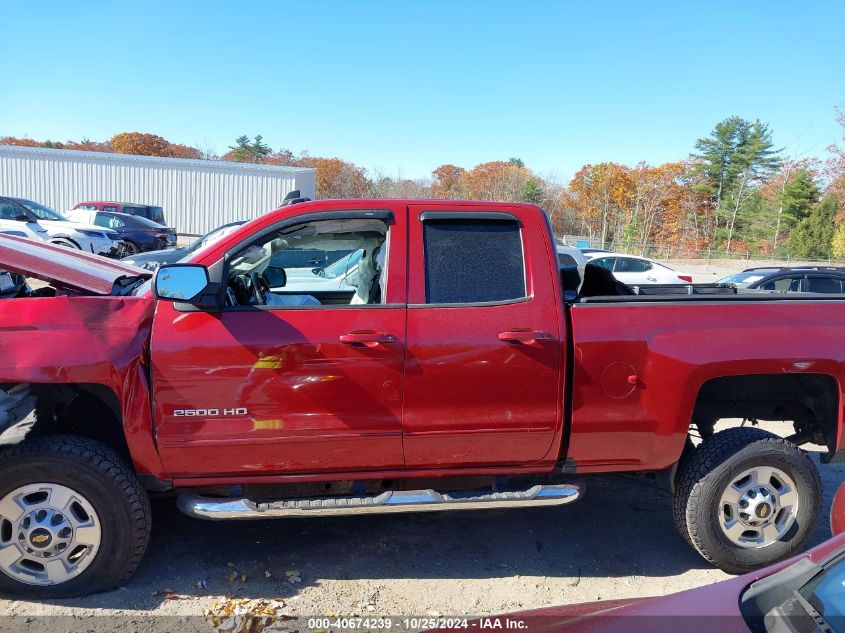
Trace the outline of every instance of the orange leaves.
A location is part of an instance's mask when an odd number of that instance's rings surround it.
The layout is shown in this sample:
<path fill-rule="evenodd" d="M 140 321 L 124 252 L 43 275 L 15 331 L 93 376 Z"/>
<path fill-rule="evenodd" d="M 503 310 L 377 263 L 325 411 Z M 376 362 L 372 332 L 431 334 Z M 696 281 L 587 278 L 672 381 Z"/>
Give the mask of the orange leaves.
<path fill-rule="evenodd" d="M 150 156 L 190 158 L 200 158 L 200 152 L 195 148 L 177 144 L 172 144 L 164 138 L 154 134 L 135 132 L 124 132 L 115 135 L 109 142 L 112 151 L 116 153 Z"/>
<path fill-rule="evenodd" d="M 463 191 L 462 179 L 466 172 L 464 168 L 451 164 L 443 164 L 432 171 L 432 176 L 435 180 L 432 184 L 432 194 L 434 198 L 453 199 L 462 197 Z"/>
<path fill-rule="evenodd" d="M 40 147 L 42 144 L 32 139 L 26 138 L 19 138 L 11 136 L 7 136 L 5 137 L 0 137 L 0 145 L 9 145 L 29 147 Z"/>
<path fill-rule="evenodd" d="M 338 158 L 304 157 L 296 161 L 299 166 L 315 168 L 316 172 L 316 195 L 321 198 L 338 198 L 363 197 L 367 195 L 368 185 L 364 169 Z"/>
<path fill-rule="evenodd" d="M 518 201 L 523 188 L 532 175 L 528 169 L 513 162 L 499 161 L 494 161 L 480 164 L 461 175 L 461 185 L 467 197 L 471 199 L 498 201 Z"/>

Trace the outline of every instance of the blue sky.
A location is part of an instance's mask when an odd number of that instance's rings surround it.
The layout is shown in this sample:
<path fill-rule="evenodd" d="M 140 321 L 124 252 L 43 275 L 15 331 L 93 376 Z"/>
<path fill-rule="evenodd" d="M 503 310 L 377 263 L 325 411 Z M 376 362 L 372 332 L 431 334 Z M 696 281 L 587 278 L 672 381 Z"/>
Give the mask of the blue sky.
<path fill-rule="evenodd" d="M 59 140 L 87 138 L 103 141 L 120 131 L 152 131 L 170 140 L 224 152 L 239 134 L 261 134 L 272 147 L 340 157 L 391 176 L 424 177 L 445 161 L 469 167 L 484 161 L 520 156 L 534 171 L 566 180 L 584 163 L 606 161 L 659 163 L 684 157 L 717 121 L 734 114 L 770 123 L 777 144 L 800 156 L 825 156 L 825 147 L 842 136 L 833 108 L 845 106 L 845 2 L 425 2 L 119 2 L 0 0 L 4 35 L 0 40 L 0 134 Z"/>

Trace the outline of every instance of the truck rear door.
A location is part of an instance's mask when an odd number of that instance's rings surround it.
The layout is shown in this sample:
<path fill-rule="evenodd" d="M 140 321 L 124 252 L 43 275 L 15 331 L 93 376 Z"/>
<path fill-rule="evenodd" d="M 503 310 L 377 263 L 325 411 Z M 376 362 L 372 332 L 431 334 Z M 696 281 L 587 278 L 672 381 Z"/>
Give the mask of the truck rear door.
<path fill-rule="evenodd" d="M 528 463 L 555 454 L 562 416 L 563 326 L 557 276 L 557 262 L 545 216 L 534 207 L 497 208 L 493 212 L 477 204 L 423 205 L 409 207 L 409 282 L 403 423 L 405 464 L 414 467 Z"/>

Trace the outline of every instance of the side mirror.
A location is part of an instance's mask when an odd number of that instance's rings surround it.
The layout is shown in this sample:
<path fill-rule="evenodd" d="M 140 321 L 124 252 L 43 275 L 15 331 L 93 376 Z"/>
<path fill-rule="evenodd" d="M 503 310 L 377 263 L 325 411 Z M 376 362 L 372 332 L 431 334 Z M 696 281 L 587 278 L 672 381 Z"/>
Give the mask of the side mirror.
<path fill-rule="evenodd" d="M 209 290 L 209 281 L 207 269 L 203 266 L 192 264 L 167 264 L 159 267 L 153 277 L 152 290 L 154 298 L 164 300 L 188 303 L 199 306 L 210 307 L 214 302 L 203 301 Z"/>
<path fill-rule="evenodd" d="M 287 279 L 285 269 L 280 267 L 270 266 L 264 271 L 263 275 L 271 288 L 280 288 L 286 286 Z"/>
<path fill-rule="evenodd" d="M 29 215 L 23 214 L 19 214 L 14 218 L 16 222 L 17 221 L 28 223 L 34 222 L 35 221 L 28 216 Z"/>

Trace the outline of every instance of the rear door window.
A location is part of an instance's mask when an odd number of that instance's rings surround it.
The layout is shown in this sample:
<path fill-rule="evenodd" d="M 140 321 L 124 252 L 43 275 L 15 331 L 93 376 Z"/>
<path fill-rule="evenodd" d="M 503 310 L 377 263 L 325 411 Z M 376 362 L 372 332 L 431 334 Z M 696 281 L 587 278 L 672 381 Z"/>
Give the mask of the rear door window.
<path fill-rule="evenodd" d="M 589 263 L 592 264 L 597 265 L 610 271 L 613 271 L 616 263 L 616 257 L 603 257 L 590 260 Z"/>
<path fill-rule="evenodd" d="M 651 269 L 652 265 L 648 261 L 633 258 L 621 257 L 618 258 L 614 272 L 625 272 L 634 273 L 645 272 Z"/>
<path fill-rule="evenodd" d="M 164 217 L 162 208 L 160 207 L 150 206 L 152 207 L 148 207 L 148 213 L 146 217 L 159 224 L 164 224 Z"/>
<path fill-rule="evenodd" d="M 841 279 L 834 277 L 812 276 L 807 278 L 806 283 L 806 291 L 816 293 L 833 293 L 838 294 L 842 293 L 842 283 Z"/>
<path fill-rule="evenodd" d="M 423 234 L 426 304 L 452 304 L 497 302 L 520 299 L 526 296 L 525 268 L 520 227 L 517 221 L 461 219 L 430 219 L 423 222 Z"/>
<path fill-rule="evenodd" d="M 119 210 L 118 206 L 112 205 L 104 205 L 103 207 L 103 211 L 106 212 L 118 212 Z"/>
<path fill-rule="evenodd" d="M 111 216 L 101 213 L 96 213 L 94 220 L 94 224 L 98 226 L 109 227 L 111 226 L 110 222 Z"/>

